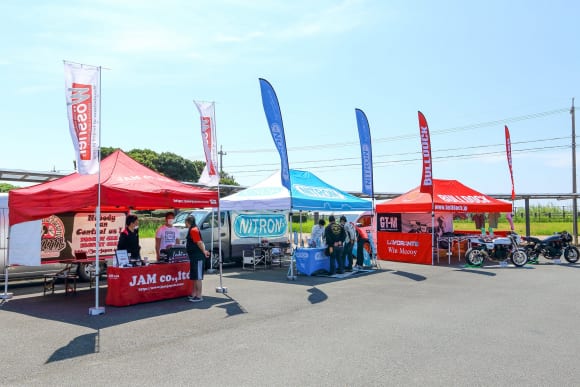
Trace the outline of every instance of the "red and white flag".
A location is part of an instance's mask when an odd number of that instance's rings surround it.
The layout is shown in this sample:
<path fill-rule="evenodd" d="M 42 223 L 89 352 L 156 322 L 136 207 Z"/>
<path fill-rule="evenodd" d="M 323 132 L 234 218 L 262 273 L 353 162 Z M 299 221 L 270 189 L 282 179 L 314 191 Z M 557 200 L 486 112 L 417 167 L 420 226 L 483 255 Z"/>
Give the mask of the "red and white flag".
<path fill-rule="evenodd" d="M 65 91 L 69 128 L 76 155 L 77 169 L 79 174 L 94 174 L 99 172 L 100 132 L 100 67 L 84 65 L 64 61 L 65 77 Z"/>
<path fill-rule="evenodd" d="M 428 193 L 433 197 L 433 178 L 432 163 L 430 139 L 429 128 L 426 119 L 423 114 L 419 111 L 418 114 L 420 132 L 422 159 L 422 177 L 421 181 L 420 192 L 424 193 Z"/>
<path fill-rule="evenodd" d="M 200 114 L 201 128 L 202 142 L 203 142 L 206 164 L 198 182 L 208 186 L 217 186 L 220 179 L 217 162 L 217 144 L 216 137 L 215 114 L 215 102 L 202 102 L 194 101 L 195 104 Z"/>
<path fill-rule="evenodd" d="M 505 135 L 506 151 L 507 161 L 508 163 L 512 186 L 511 197 L 513 202 L 515 199 L 515 190 L 513 173 L 512 162 L 511 142 L 509 130 L 507 126 L 505 126 Z"/>

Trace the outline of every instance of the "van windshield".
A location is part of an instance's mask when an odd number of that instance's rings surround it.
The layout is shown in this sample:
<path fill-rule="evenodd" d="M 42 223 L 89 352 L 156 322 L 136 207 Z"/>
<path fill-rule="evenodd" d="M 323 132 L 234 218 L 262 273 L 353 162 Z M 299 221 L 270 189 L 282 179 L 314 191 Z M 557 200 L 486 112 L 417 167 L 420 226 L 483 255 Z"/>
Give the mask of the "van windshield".
<path fill-rule="evenodd" d="M 186 217 L 190 215 L 194 216 L 197 225 L 201 225 L 206 216 L 207 216 L 208 212 L 207 210 L 195 210 L 193 211 L 183 211 L 176 215 L 174 222 L 174 226 L 179 227 L 185 227 L 185 221 Z"/>

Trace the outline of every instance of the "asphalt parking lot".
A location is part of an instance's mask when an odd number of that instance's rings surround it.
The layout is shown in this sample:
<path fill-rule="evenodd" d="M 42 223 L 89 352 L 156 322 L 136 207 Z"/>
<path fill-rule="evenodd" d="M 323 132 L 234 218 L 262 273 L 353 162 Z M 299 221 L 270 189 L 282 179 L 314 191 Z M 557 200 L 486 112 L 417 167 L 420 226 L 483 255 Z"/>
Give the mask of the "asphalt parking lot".
<path fill-rule="evenodd" d="M 16 283 L 9 289 L 15 296 L 0 307 L 1 385 L 222 385 L 296 385 L 434 385 L 438 386 L 461 385 L 580 385 L 580 374 L 577 365 L 580 343 L 576 328 L 580 311 L 577 295 L 580 288 L 580 265 L 545 263 L 521 268 L 493 266 L 479 269 L 464 268 L 460 265 L 434 267 L 381 261 L 381 269 L 371 273 L 354 275 L 344 279 L 299 276 L 295 281 L 287 281 L 286 268 L 244 273 L 238 268 L 225 268 L 222 285 L 228 288 L 228 294 L 215 293 L 220 275 L 207 274 L 204 284 L 205 301 L 195 304 L 176 299 L 120 308 L 107 307 L 104 316 L 88 316 L 88 309 L 95 305 L 95 292 L 83 286 L 74 297 L 60 292 L 43 297 L 40 283 L 25 286 Z M 107 292 L 104 285 L 100 290 L 101 306 Z"/>

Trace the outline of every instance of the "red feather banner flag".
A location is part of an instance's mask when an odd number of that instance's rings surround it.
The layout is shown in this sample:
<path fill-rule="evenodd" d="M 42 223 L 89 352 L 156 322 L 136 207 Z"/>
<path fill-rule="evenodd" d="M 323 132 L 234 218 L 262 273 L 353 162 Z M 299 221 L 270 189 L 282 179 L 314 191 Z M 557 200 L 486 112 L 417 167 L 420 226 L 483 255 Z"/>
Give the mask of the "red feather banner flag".
<path fill-rule="evenodd" d="M 512 163 L 511 141 L 510 136 L 509 130 L 507 126 L 505 126 L 505 134 L 506 152 L 508 165 L 511 178 L 512 187 L 511 196 L 513 202 L 515 199 L 515 194 L 514 181 Z"/>
<path fill-rule="evenodd" d="M 422 157 L 422 177 L 421 181 L 420 192 L 424 193 L 428 193 L 433 197 L 433 184 L 432 163 L 431 150 L 430 137 L 428 125 L 426 119 L 423 114 L 419 110 L 418 114 L 420 133 Z"/>

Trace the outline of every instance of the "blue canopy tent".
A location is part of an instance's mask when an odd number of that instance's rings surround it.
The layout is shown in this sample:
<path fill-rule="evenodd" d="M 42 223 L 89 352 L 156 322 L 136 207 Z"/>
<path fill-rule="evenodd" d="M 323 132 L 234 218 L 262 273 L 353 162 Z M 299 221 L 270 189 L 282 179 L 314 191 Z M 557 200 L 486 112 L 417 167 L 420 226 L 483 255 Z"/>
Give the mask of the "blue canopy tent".
<path fill-rule="evenodd" d="M 275 173 L 265 180 L 251 187 L 220 199 L 220 209 L 225 210 L 282 210 L 305 211 L 334 211 L 338 212 L 357 211 L 369 211 L 373 208 L 370 200 L 360 198 L 340 190 L 328 184 L 310 172 L 290 169 L 291 193 L 282 185 L 279 171 Z"/>
<path fill-rule="evenodd" d="M 251 187 L 220 199 L 220 206 L 221 210 L 245 211 L 253 210 L 264 211 L 273 211 L 278 210 L 289 211 L 319 211 L 343 213 L 353 211 L 372 211 L 372 204 L 370 200 L 359 198 L 338 189 L 323 181 L 310 172 L 290 169 L 291 192 L 282 185 L 279 171 L 275 173 L 265 180 Z M 291 263 L 288 274 L 287 279 L 295 279 L 293 266 Z M 318 257 L 316 261 L 319 266 L 323 263 L 322 257 Z M 323 249 L 317 249 L 320 256 Z M 299 245 L 296 239 L 295 234 L 295 245 Z M 300 226 L 300 235 L 303 230 Z"/>

